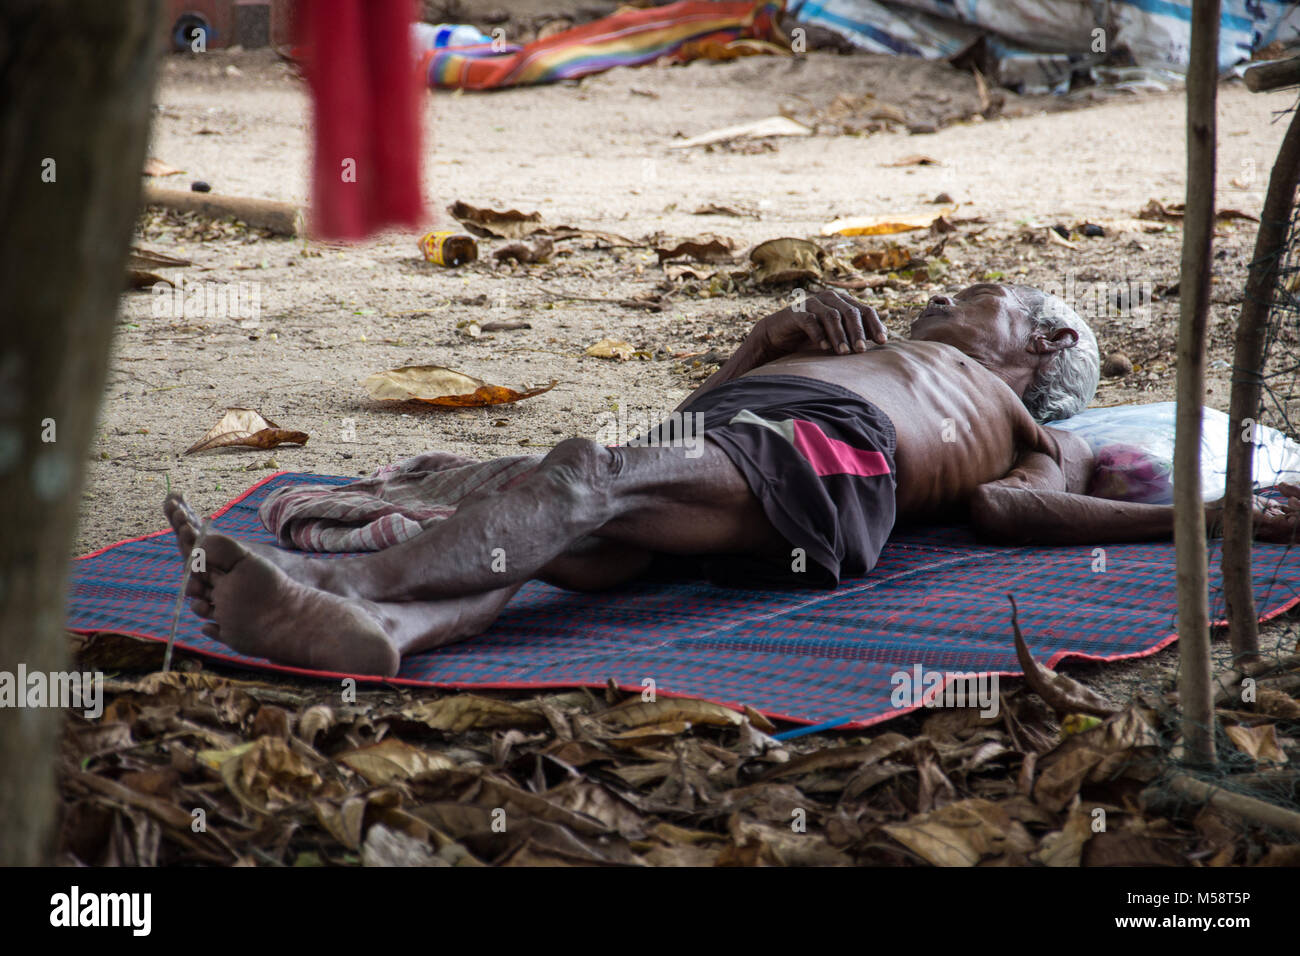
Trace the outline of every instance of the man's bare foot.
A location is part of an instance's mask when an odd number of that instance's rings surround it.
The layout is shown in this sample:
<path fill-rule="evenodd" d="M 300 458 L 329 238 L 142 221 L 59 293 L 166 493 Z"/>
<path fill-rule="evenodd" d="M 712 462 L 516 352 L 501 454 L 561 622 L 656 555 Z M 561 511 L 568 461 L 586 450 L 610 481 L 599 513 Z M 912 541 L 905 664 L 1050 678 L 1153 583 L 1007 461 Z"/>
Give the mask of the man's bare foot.
<path fill-rule="evenodd" d="M 191 572 L 191 609 L 209 622 L 202 627 L 203 634 L 244 654 L 267 658 L 278 663 L 344 673 L 395 675 L 400 665 L 400 651 L 386 632 L 382 615 L 372 602 L 345 598 L 298 583 L 271 562 L 234 539 L 220 534 L 208 534 L 204 540 L 204 568 Z"/>
<path fill-rule="evenodd" d="M 266 657 L 281 663 L 339 672 L 395 674 L 403 655 L 431 649 L 471 637 L 488 628 L 521 584 L 459 598 L 424 602 L 379 603 L 317 587 L 297 576 L 303 564 L 324 563 L 317 559 L 278 560 L 298 557 L 276 548 L 238 541 L 225 535 L 210 533 L 203 541 L 203 562 L 193 562 L 201 521 L 180 495 L 172 494 L 164 502 L 164 510 L 176 534 L 180 552 L 192 569 L 187 591 L 193 612 L 208 621 L 202 633 L 243 653 Z"/>
<path fill-rule="evenodd" d="M 404 656 L 448 645 L 482 633 L 494 622 L 506 605 L 523 584 L 517 583 L 502 588 L 463 597 L 422 602 L 381 602 L 375 605 L 385 624 L 385 630 Z"/>
<path fill-rule="evenodd" d="M 349 586 L 345 577 L 331 573 L 330 560 L 321 558 L 311 558 L 270 545 L 244 541 L 240 544 L 247 550 L 267 560 L 296 581 L 310 587 L 347 597 L 360 597 L 358 593 Z M 173 492 L 164 501 L 163 510 L 176 536 L 181 554 L 188 562 L 191 558 L 201 530 L 201 520 L 181 494 Z"/>

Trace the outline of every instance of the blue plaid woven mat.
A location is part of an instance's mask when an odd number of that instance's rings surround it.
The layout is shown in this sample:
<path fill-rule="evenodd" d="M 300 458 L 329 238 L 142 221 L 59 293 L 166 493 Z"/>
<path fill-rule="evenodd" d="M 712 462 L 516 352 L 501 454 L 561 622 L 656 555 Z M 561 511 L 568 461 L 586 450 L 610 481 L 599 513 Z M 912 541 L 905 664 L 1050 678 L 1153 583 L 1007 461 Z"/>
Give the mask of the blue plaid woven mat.
<path fill-rule="evenodd" d="M 394 683 L 466 689 L 604 686 L 611 677 L 619 687 L 638 691 L 652 678 L 659 693 L 703 698 L 732 706 L 748 705 L 772 718 L 802 723 L 867 726 L 916 708 L 893 706 L 891 676 L 903 671 L 1019 673 L 1009 620 L 1008 591 L 1016 596 L 1023 631 L 1034 656 L 1053 666 L 1066 656 L 1108 660 L 1147 655 L 1174 640 L 1176 601 L 1172 544 L 1106 545 L 1103 571 L 1092 547 L 1006 548 L 979 544 L 963 526 L 903 532 L 891 539 L 873 573 L 830 591 L 732 591 L 701 581 L 646 581 L 604 594 L 574 594 L 534 581 L 523 588 L 488 632 L 463 643 L 407 658 Z M 75 562 L 67 628 L 82 633 L 113 632 L 166 641 L 183 566 L 170 531 L 115 544 Z M 1300 604 L 1300 549 L 1259 545 L 1254 563 L 1257 606 L 1266 618 Z M 343 483 L 352 479 L 282 473 L 263 481 L 217 512 L 214 527 L 226 533 L 272 543 L 257 517 L 258 504 L 274 489 L 292 483 Z M 309 673 L 237 654 L 200 634 L 200 620 L 184 610 L 176 643 L 189 650 L 254 668 Z M 1221 609 L 1221 582 L 1216 552 L 1210 555 L 1211 610 Z"/>

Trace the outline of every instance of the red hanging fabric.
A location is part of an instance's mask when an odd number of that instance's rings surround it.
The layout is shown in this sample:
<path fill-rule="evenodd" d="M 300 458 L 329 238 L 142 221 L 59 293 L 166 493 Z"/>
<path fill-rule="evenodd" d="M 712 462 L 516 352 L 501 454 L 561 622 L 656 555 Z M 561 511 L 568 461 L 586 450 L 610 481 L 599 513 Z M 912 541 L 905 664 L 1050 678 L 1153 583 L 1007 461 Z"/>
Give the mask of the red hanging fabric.
<path fill-rule="evenodd" d="M 420 187 L 419 97 L 424 94 L 412 50 L 411 27 L 415 20 L 414 0 L 300 0 L 296 11 L 306 75 L 315 105 L 310 224 L 313 235 L 329 239 L 360 239 L 388 226 L 419 228 L 423 214 Z"/>

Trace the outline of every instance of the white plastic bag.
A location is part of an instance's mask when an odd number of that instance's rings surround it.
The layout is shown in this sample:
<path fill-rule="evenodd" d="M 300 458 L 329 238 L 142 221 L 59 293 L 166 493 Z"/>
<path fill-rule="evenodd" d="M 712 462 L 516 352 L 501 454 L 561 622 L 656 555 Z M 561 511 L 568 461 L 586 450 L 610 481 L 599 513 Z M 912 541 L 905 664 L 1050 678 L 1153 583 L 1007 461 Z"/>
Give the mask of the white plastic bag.
<path fill-rule="evenodd" d="M 1090 409 L 1065 421 L 1053 422 L 1050 426 L 1075 433 L 1089 442 L 1097 461 L 1088 494 L 1109 499 L 1165 504 L 1173 502 L 1172 467 L 1175 438 L 1175 402 Z M 1260 488 L 1283 482 L 1300 483 L 1300 445 L 1273 428 L 1255 426 L 1255 487 Z M 1229 417 L 1224 412 L 1206 408 L 1202 420 L 1201 476 L 1203 497 L 1207 502 L 1221 498 L 1225 491 Z"/>

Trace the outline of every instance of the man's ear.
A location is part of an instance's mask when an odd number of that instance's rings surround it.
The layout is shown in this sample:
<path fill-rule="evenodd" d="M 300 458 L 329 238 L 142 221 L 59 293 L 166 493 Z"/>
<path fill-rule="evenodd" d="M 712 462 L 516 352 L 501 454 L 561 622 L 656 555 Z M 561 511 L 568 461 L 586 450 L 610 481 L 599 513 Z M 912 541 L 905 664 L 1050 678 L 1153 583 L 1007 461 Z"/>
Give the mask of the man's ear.
<path fill-rule="evenodd" d="M 1077 343 L 1079 337 L 1076 331 L 1066 326 L 1053 332 L 1051 336 L 1046 335 L 1040 331 L 1035 331 L 1031 336 L 1027 350 L 1037 354 L 1050 354 L 1074 347 Z"/>

